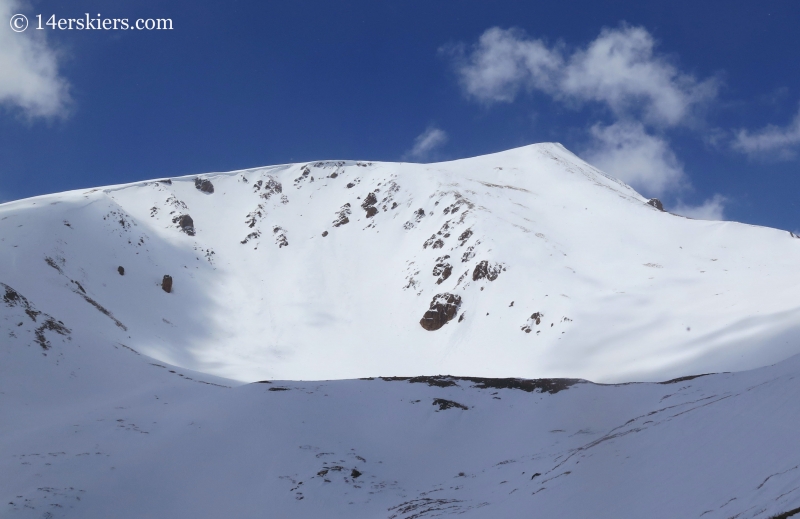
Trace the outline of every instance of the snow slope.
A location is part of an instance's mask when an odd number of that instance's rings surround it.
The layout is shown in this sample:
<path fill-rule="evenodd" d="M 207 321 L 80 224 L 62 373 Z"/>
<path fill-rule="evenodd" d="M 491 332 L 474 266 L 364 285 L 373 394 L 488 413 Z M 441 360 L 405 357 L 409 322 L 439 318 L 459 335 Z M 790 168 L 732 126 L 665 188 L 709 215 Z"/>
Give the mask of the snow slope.
<path fill-rule="evenodd" d="M 414 519 L 450 517 L 511 519 L 519 516 L 610 519 L 641 518 L 763 519 L 800 509 L 800 452 L 797 425 L 800 421 L 800 356 L 756 371 L 708 376 L 671 382 L 607 386 L 572 380 L 472 380 L 447 378 L 257 383 L 242 385 L 161 364 L 124 347 L 98 343 L 74 331 L 65 345 L 55 343 L 44 357 L 37 346 L 0 349 L 0 514 L 4 518 L 80 519 L 323 517 Z M 15 317 L 26 320 L 25 308 L 14 306 Z"/>
<path fill-rule="evenodd" d="M 483 157 L 432 165 L 322 162 L 156 181 L 45 196 L 0 205 L 0 518 L 105 518 L 332 517 L 414 519 L 437 517 L 498 517 L 767 519 L 800 513 L 800 362 L 795 299 L 799 242 L 789 233 L 734 223 L 696 221 L 661 212 L 627 186 L 605 176 L 556 144 L 541 144 Z M 172 291 L 162 291 L 163 275 L 172 277 Z M 694 377 L 689 374 L 756 369 Z M 610 382 L 651 381 L 602 385 L 581 379 Z"/>
<path fill-rule="evenodd" d="M 167 363 L 242 381 L 273 379 L 307 380 L 387 375 L 454 373 L 474 376 L 579 377 L 600 381 L 661 380 L 691 373 L 748 369 L 772 363 L 798 353 L 800 243 L 787 232 L 729 222 L 696 221 L 656 210 L 631 188 L 599 172 L 557 144 L 539 144 L 485 156 L 430 165 L 340 161 L 285 165 L 201 176 L 207 183 L 186 177 L 50 195 L 0 205 L 0 279 L 70 328 L 90 330 L 97 341 L 119 342 Z M 455 318 L 434 332 L 418 324 L 438 294 L 452 294 L 450 312 Z M 174 290 L 169 295 L 159 288 L 164 275 L 173 276 Z M 0 319 L 2 337 L 16 324 Z M 189 215 L 193 227 L 181 228 L 182 215 Z"/>

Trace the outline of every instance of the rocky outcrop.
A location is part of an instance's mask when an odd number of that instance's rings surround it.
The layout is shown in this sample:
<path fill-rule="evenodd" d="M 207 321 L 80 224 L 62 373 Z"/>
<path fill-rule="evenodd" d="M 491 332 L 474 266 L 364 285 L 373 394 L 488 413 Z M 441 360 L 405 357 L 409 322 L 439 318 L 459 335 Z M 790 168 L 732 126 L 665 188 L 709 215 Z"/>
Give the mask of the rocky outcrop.
<path fill-rule="evenodd" d="M 175 216 L 172 221 L 178 225 L 183 232 L 190 236 L 195 236 L 195 230 L 192 218 L 187 214 L 180 214 L 182 215 Z"/>
<path fill-rule="evenodd" d="M 461 304 L 461 297 L 457 295 L 448 293 L 443 293 L 435 295 L 430 304 L 430 308 L 424 315 L 420 321 L 420 325 L 425 329 L 429 331 L 434 331 L 441 328 L 456 316 Z"/>
<path fill-rule="evenodd" d="M 0 288 L 4 289 L 4 294 L 2 299 L 6 306 L 10 308 L 19 307 L 30 318 L 32 322 L 39 325 L 33 330 L 34 336 L 34 341 L 45 351 L 51 349 L 51 344 L 45 335 L 45 332 L 54 332 L 58 334 L 69 338 L 71 331 L 66 327 L 62 321 L 58 320 L 47 314 L 37 310 L 30 301 L 8 285 L 0 282 Z M 13 331 L 10 337 L 17 337 L 16 333 Z M 24 324 L 20 322 L 16 327 L 20 327 Z"/>
<path fill-rule="evenodd" d="M 214 193 L 214 186 L 210 181 L 205 179 L 200 179 L 199 177 L 195 179 L 195 187 L 202 192 L 209 194 Z"/>
<path fill-rule="evenodd" d="M 468 410 L 468 407 L 462 404 L 449 400 L 439 398 L 433 399 L 433 405 L 439 406 L 439 411 L 448 409 L 455 408 L 463 410 Z"/>
<path fill-rule="evenodd" d="M 498 264 L 490 264 L 486 259 L 477 264 L 473 272 L 472 279 L 475 281 L 485 278 L 493 282 L 499 275 L 499 274 L 503 269 L 502 265 Z"/>
<path fill-rule="evenodd" d="M 173 285 L 173 278 L 169 275 L 164 275 L 162 279 L 161 288 L 167 293 L 171 293 Z"/>
<path fill-rule="evenodd" d="M 125 274 L 125 270 L 123 266 L 118 266 L 118 268 L 117 270 L 120 275 L 124 275 Z"/>
<path fill-rule="evenodd" d="M 333 227 L 339 227 L 350 222 L 348 216 L 351 214 L 350 203 L 345 203 L 342 207 L 337 213 L 337 218 L 333 222 Z"/>
<path fill-rule="evenodd" d="M 664 210 L 662 202 L 658 199 L 657 198 L 653 198 L 649 200 L 648 200 L 647 204 L 650 205 L 663 212 Z"/>
<path fill-rule="evenodd" d="M 449 258 L 449 256 L 445 256 L 437 259 L 438 263 L 434 266 L 433 271 L 433 275 L 439 278 L 435 283 L 440 284 L 444 281 L 449 278 L 452 273 L 453 266 L 443 260 Z"/>
<path fill-rule="evenodd" d="M 366 212 L 367 218 L 371 218 L 378 213 L 378 208 L 374 207 L 377 202 L 377 198 L 375 193 L 371 192 L 366 196 L 364 202 L 360 205 Z"/>

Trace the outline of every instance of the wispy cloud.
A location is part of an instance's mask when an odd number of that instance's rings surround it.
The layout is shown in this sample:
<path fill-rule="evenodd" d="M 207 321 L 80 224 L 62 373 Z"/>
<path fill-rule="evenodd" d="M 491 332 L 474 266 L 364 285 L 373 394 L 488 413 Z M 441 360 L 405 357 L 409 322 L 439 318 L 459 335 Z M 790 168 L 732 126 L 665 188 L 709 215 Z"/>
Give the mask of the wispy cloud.
<path fill-rule="evenodd" d="M 512 102 L 523 92 L 539 92 L 558 102 L 574 108 L 591 103 L 603 105 L 611 116 L 612 124 L 597 123 L 590 127 L 588 144 L 582 155 L 590 162 L 649 196 L 660 196 L 689 187 L 688 178 L 665 133 L 668 128 L 691 124 L 698 120 L 698 114 L 717 97 L 719 82 L 715 77 L 701 79 L 678 69 L 673 60 L 656 52 L 656 41 L 645 28 L 622 25 L 615 29 L 604 28 L 595 39 L 583 47 L 569 50 L 564 43 L 549 44 L 543 40 L 531 38 L 519 30 L 494 27 L 486 30 L 473 46 L 459 45 L 446 47 L 439 50 L 453 58 L 461 86 L 467 97 L 485 104 Z"/>
<path fill-rule="evenodd" d="M 736 134 L 732 144 L 734 150 L 744 153 L 754 158 L 770 158 L 778 160 L 789 160 L 795 158 L 800 147 L 800 110 L 792 122 L 784 127 L 770 125 L 752 133 L 744 129 L 739 130 Z"/>
<path fill-rule="evenodd" d="M 674 213 L 696 219 L 709 220 L 725 220 L 724 211 L 727 200 L 723 195 L 716 194 L 711 198 L 696 206 L 687 205 L 681 202 L 669 210 Z"/>
<path fill-rule="evenodd" d="M 630 185 L 647 196 L 661 196 L 669 191 L 680 189 L 688 183 L 683 167 L 665 139 L 649 134 L 642 124 L 634 122 L 618 122 L 608 126 L 596 124 L 590 130 L 593 141 L 591 146 L 583 155 L 587 161 Z"/>
<path fill-rule="evenodd" d="M 13 15 L 20 13 L 21 5 L 15 0 L 0 0 L 0 19 L 3 25 L 0 29 L 0 104 L 21 109 L 23 114 L 29 118 L 65 116 L 70 99 L 68 83 L 59 73 L 57 54 L 53 48 L 46 43 L 43 31 L 37 31 L 30 27 L 24 32 L 19 33 L 12 31 L 8 22 Z"/>
<path fill-rule="evenodd" d="M 433 126 L 428 128 L 422 133 L 415 138 L 413 147 L 404 155 L 409 158 L 416 160 L 423 160 L 431 157 L 432 152 L 447 142 L 448 138 L 446 132 Z"/>
<path fill-rule="evenodd" d="M 694 76 L 681 72 L 665 57 L 655 53 L 655 41 L 648 31 L 641 27 L 623 26 L 616 29 L 604 29 L 596 39 L 583 48 L 569 53 L 562 44 L 549 46 L 542 40 L 529 38 L 521 30 L 494 28 L 487 29 L 470 49 L 463 45 L 445 47 L 441 51 L 454 57 L 460 82 L 467 96 L 485 103 L 512 102 L 521 91 L 540 91 L 559 101 L 570 103 L 598 102 L 606 105 L 617 118 L 636 118 L 653 125 L 672 126 L 691 121 L 694 109 L 717 97 L 718 82 L 714 77 L 699 82 Z"/>

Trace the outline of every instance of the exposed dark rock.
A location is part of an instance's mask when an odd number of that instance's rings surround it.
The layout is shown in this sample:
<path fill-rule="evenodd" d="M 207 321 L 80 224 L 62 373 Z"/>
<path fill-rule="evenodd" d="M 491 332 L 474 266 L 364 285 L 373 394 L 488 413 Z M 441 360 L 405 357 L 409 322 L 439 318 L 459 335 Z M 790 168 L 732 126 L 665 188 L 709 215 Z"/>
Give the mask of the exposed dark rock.
<path fill-rule="evenodd" d="M 377 198 L 374 192 L 370 192 L 365 198 L 361 206 L 366 212 L 367 218 L 371 218 L 378 213 L 378 208 L 374 207 L 377 202 Z"/>
<path fill-rule="evenodd" d="M 42 324 L 36 328 L 34 333 L 36 342 L 45 350 L 47 350 L 51 347 L 50 343 L 46 338 L 44 334 L 45 331 L 52 331 L 64 336 L 70 335 L 71 331 L 65 327 L 61 321 L 57 321 L 49 315 Z"/>
<path fill-rule="evenodd" d="M 272 387 L 267 390 L 269 391 L 288 391 L 289 389 L 290 388 L 282 387 Z"/>
<path fill-rule="evenodd" d="M 259 192 L 263 189 L 263 193 L 260 194 L 260 197 L 267 200 L 273 195 L 282 193 L 282 184 L 275 179 L 270 177 L 264 182 L 263 180 L 259 180 L 254 183 L 253 188 L 254 192 Z"/>
<path fill-rule="evenodd" d="M 241 241 L 240 242 L 241 244 L 245 244 L 249 242 L 251 240 L 259 238 L 261 234 L 261 232 L 257 230 L 249 234 Z"/>
<path fill-rule="evenodd" d="M 423 244 L 423 248 L 426 249 L 429 245 L 433 249 L 438 249 L 444 247 L 444 241 L 438 238 L 436 234 L 434 234 L 427 240 Z"/>
<path fill-rule="evenodd" d="M 257 208 L 253 211 L 248 214 L 245 221 L 246 225 L 250 228 L 254 228 L 256 224 L 264 215 L 263 210 L 264 208 L 262 204 L 259 204 Z"/>
<path fill-rule="evenodd" d="M 288 240 L 286 234 L 286 230 L 278 226 L 273 229 L 273 233 L 275 234 L 275 241 L 277 245 L 281 248 L 289 245 Z"/>
<path fill-rule="evenodd" d="M 660 211 L 664 211 L 663 205 L 661 201 L 660 200 L 656 198 L 651 198 L 653 199 L 648 200 L 647 204 L 652 206 L 659 210 Z"/>
<path fill-rule="evenodd" d="M 338 227 L 345 224 L 349 223 L 348 215 L 351 214 L 350 203 L 345 203 L 342 207 L 337 214 L 337 219 L 333 221 L 334 227 Z"/>
<path fill-rule="evenodd" d="M 707 376 L 713 373 L 707 373 L 705 374 L 693 375 L 685 376 L 673 379 L 667 381 L 659 382 L 659 384 L 670 384 L 687 381 L 697 378 Z"/>
<path fill-rule="evenodd" d="M 448 387 L 458 385 L 453 380 L 449 380 L 439 376 L 419 376 L 415 377 L 381 377 L 382 380 L 387 381 L 407 381 L 410 383 L 425 383 L 430 386 L 439 387 Z"/>
<path fill-rule="evenodd" d="M 449 278 L 452 273 L 453 266 L 448 263 L 437 263 L 433 269 L 433 275 L 440 278 L 435 283 L 440 284 L 444 281 Z"/>
<path fill-rule="evenodd" d="M 787 519 L 796 515 L 800 514 L 800 508 L 796 508 L 786 512 L 776 515 L 771 516 L 769 519 Z"/>
<path fill-rule="evenodd" d="M 476 254 L 474 251 L 475 247 L 475 245 L 471 246 L 469 246 L 463 254 L 462 257 L 462 262 L 467 262 L 474 258 Z"/>
<path fill-rule="evenodd" d="M 173 278 L 169 275 L 164 275 L 162 280 L 161 287 L 166 293 L 171 293 L 172 288 L 173 284 Z"/>
<path fill-rule="evenodd" d="M 539 312 L 536 312 L 531 315 L 530 319 L 536 323 L 538 326 L 541 322 L 541 319 L 544 315 Z"/>
<path fill-rule="evenodd" d="M 174 217 L 172 221 L 177 224 L 183 232 L 190 236 L 195 236 L 195 230 L 192 218 L 187 214 L 182 214 Z"/>
<path fill-rule="evenodd" d="M 351 188 L 355 186 L 355 185 L 356 184 L 351 182 L 346 185 L 347 188 Z"/>
<path fill-rule="evenodd" d="M 362 475 L 362 473 L 356 469 L 354 467 L 351 472 L 351 476 L 354 480 L 355 479 Z"/>
<path fill-rule="evenodd" d="M 195 187 L 202 192 L 209 194 L 214 193 L 214 186 L 210 181 L 205 179 L 200 179 L 199 177 L 195 179 Z"/>
<path fill-rule="evenodd" d="M 42 312 L 36 310 L 30 302 L 23 296 L 16 291 L 11 287 L 2 283 L 0 284 L 5 290 L 3 300 L 8 307 L 16 307 L 14 306 L 22 307 L 24 311 L 32 321 L 36 322 L 38 316 L 42 314 Z"/>
<path fill-rule="evenodd" d="M 468 410 L 468 407 L 462 404 L 452 401 L 444 399 L 437 398 L 433 400 L 433 405 L 438 405 L 440 411 L 452 408 L 458 408 L 464 410 Z"/>
<path fill-rule="evenodd" d="M 322 237 L 326 237 L 328 235 L 328 231 L 323 231 L 322 236 Z"/>
<path fill-rule="evenodd" d="M 472 236 L 473 232 L 471 229 L 467 229 L 463 232 L 462 232 L 458 239 L 461 243 L 460 245 L 463 246 L 470 237 Z"/>
<path fill-rule="evenodd" d="M 63 274 L 63 272 L 61 268 L 52 257 L 45 257 L 45 262 L 51 267 L 56 270 L 61 274 Z"/>
<path fill-rule="evenodd" d="M 457 295 L 448 293 L 442 293 L 434 296 L 430 304 L 430 308 L 424 315 L 420 321 L 420 325 L 425 329 L 429 331 L 434 331 L 439 329 L 455 317 L 461 304 L 461 297 Z"/>
<path fill-rule="evenodd" d="M 490 264 L 486 259 L 477 264 L 473 272 L 472 279 L 475 281 L 485 278 L 491 281 L 495 280 L 503 269 L 502 265 L 496 264 Z"/>
<path fill-rule="evenodd" d="M 475 388 L 482 389 L 492 388 L 493 389 L 519 389 L 528 392 L 532 392 L 536 391 L 553 394 L 566 389 L 578 383 L 586 383 L 586 381 L 581 379 L 568 379 L 564 378 L 542 379 L 491 378 L 467 377 L 458 377 L 458 379 L 470 381 L 475 383 Z"/>
<path fill-rule="evenodd" d="M 117 270 L 120 275 L 124 275 L 125 274 L 125 270 L 123 266 L 118 266 L 118 268 Z"/>
<path fill-rule="evenodd" d="M 461 381 L 472 382 L 475 389 L 516 389 L 528 392 L 537 392 L 554 394 L 564 390 L 576 384 L 591 383 L 582 379 L 572 379 L 558 378 L 546 379 L 491 378 L 471 377 L 464 377 L 443 375 L 423 377 L 382 377 L 383 381 L 392 381 L 424 382 L 431 386 L 446 387 L 453 385 L 459 385 L 454 381 Z"/>
<path fill-rule="evenodd" d="M 21 307 L 29 318 L 35 323 L 40 315 L 44 318 L 43 322 L 34 330 L 35 342 L 40 345 L 42 349 L 48 350 L 51 346 L 45 335 L 45 331 L 52 331 L 64 336 L 70 335 L 71 331 L 65 327 L 63 322 L 57 320 L 51 316 L 35 309 L 29 301 L 10 286 L 0 283 L 0 287 L 4 288 L 5 292 L 3 296 L 3 300 L 8 307 Z"/>

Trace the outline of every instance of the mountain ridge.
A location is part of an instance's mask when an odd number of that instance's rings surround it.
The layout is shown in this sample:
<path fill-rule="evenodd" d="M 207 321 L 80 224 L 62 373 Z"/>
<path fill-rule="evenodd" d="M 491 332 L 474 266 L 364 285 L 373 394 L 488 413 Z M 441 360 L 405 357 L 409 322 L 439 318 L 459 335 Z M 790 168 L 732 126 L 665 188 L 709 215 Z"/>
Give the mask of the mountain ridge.
<path fill-rule="evenodd" d="M 797 336 L 800 313 L 792 291 L 800 282 L 793 266 L 800 258 L 800 245 L 786 232 L 734 223 L 691 220 L 659 211 L 633 189 L 590 166 L 557 144 L 538 144 L 474 158 L 434 164 L 320 161 L 141 182 L 49 195 L 0 205 L 0 238 L 11 245 L 0 254 L 0 279 L 72 329 L 86 327 L 99 339 L 123 343 L 163 362 L 239 380 L 352 378 L 454 372 L 477 376 L 539 378 L 576 377 L 605 382 L 666 379 L 699 372 L 735 371 L 773 363 L 800 351 L 790 341 Z M 175 281 L 169 295 L 159 288 L 165 274 Z"/>

